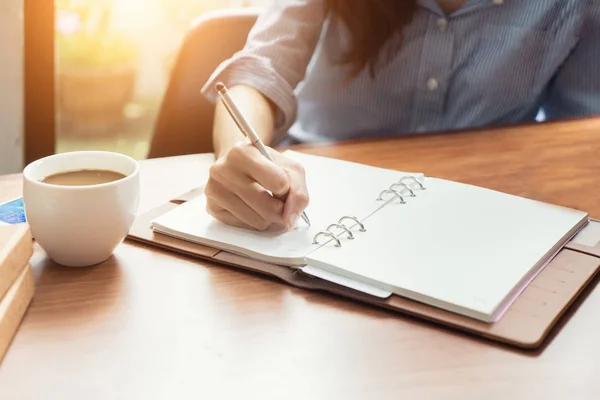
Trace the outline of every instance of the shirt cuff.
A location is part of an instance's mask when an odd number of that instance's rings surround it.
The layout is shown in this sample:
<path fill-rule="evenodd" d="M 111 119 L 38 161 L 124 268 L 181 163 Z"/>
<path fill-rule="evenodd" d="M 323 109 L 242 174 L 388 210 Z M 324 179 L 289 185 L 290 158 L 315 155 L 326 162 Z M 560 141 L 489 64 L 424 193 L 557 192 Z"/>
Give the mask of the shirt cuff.
<path fill-rule="evenodd" d="M 227 86 L 233 86 L 237 84 L 247 85 L 253 87 L 274 103 L 276 107 L 274 141 L 277 142 L 283 138 L 296 119 L 297 111 L 297 100 L 293 89 L 287 81 L 270 66 L 269 62 L 255 55 L 245 55 L 235 57 L 221 64 L 213 73 L 201 90 L 202 94 L 213 104 L 217 102 L 218 96 L 215 86 L 217 82 L 221 82 Z"/>

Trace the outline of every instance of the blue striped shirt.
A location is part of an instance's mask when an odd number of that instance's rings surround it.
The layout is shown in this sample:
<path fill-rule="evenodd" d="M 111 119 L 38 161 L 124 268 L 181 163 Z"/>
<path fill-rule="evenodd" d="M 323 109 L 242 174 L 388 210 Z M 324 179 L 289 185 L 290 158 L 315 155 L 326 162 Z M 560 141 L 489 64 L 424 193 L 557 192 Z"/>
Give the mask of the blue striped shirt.
<path fill-rule="evenodd" d="M 399 49 L 373 80 L 366 71 L 345 86 L 346 69 L 335 62 L 349 43 L 349 35 L 341 21 L 324 14 L 322 0 L 281 0 L 265 8 L 251 32 L 244 48 L 219 66 L 202 90 L 209 100 L 215 101 L 214 83 L 219 80 L 228 85 L 243 84 L 255 87 L 277 105 L 276 142 L 289 134 L 292 139 L 302 142 L 337 140 L 372 136 L 458 129 L 533 121 L 542 114 L 548 119 L 600 114 L 600 0 L 469 0 L 457 11 L 447 16 L 435 0 L 418 0 L 419 6 L 412 21 L 404 30 Z"/>

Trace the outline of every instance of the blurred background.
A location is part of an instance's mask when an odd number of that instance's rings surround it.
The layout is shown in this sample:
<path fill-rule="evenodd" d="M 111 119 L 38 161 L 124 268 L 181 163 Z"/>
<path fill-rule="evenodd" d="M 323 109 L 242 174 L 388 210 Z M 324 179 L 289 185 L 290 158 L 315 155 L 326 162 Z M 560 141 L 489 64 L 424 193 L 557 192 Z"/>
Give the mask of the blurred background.
<path fill-rule="evenodd" d="M 146 157 L 154 123 L 168 79 L 171 67 L 185 33 L 195 19 L 207 12 L 228 7 L 261 7 L 271 0 L 56 0 L 57 125 L 56 142 L 56 152 L 94 149 L 120 152 L 141 160 Z"/>

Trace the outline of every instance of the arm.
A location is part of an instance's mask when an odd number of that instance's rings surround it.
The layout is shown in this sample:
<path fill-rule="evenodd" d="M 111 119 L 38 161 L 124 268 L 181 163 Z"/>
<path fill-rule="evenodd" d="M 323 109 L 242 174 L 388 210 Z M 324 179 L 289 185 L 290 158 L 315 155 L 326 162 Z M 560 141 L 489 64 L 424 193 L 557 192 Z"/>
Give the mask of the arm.
<path fill-rule="evenodd" d="M 549 88 L 547 97 L 542 106 L 548 119 L 553 119 L 600 114 L 600 2 L 596 0 L 591 0 L 581 29 L 579 41 L 565 62 L 558 71 Z"/>
<path fill-rule="evenodd" d="M 249 35 L 245 47 L 218 67 L 205 85 L 202 90 L 206 97 L 217 104 L 213 136 L 219 144 L 218 154 L 232 144 L 229 139 L 222 140 L 220 136 L 229 136 L 232 125 L 226 121 L 228 117 L 222 108 L 214 87 L 219 80 L 229 87 L 234 100 L 239 103 L 241 109 L 266 144 L 282 137 L 295 120 L 297 107 L 294 90 L 298 83 L 304 78 L 306 69 L 312 57 L 321 32 L 325 17 L 323 0 L 280 0 L 274 2 L 263 11 Z"/>
<path fill-rule="evenodd" d="M 205 191 L 207 202 L 207 210 L 214 218 L 231 225 L 258 230 L 277 229 L 293 229 L 302 211 L 307 207 L 309 197 L 303 168 L 294 161 L 269 148 L 275 163 L 270 162 L 254 147 L 246 141 L 220 101 L 214 85 L 219 81 L 228 86 L 232 98 L 266 145 L 271 144 L 276 136 L 284 135 L 295 119 L 297 106 L 294 89 L 303 78 L 319 38 L 324 21 L 323 0 L 286 0 L 274 2 L 258 19 L 249 36 L 244 49 L 219 66 L 204 87 L 202 92 L 210 99 L 217 103 L 213 133 L 216 161 L 211 168 Z"/>
<path fill-rule="evenodd" d="M 229 89 L 231 95 L 242 112 L 250 124 L 255 130 L 263 142 L 267 147 L 272 142 L 274 125 L 275 111 L 275 106 L 264 96 L 257 90 L 250 86 L 244 85 L 237 85 Z M 220 158 L 236 144 L 246 140 L 223 105 L 219 100 L 215 109 L 215 114 L 213 134 L 213 142 L 216 159 Z"/>

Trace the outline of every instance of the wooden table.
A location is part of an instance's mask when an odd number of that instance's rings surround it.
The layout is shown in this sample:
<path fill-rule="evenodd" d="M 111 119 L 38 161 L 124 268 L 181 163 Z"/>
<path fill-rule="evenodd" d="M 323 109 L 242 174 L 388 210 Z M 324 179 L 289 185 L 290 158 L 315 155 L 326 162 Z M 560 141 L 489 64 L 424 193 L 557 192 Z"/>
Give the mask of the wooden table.
<path fill-rule="evenodd" d="M 592 287 L 570 312 L 541 351 L 524 352 L 336 297 L 299 290 L 271 280 L 126 242 L 106 264 L 94 268 L 72 269 L 53 265 L 38 248 L 32 260 L 37 279 L 36 296 L 0 369 L 0 399 L 221 399 L 226 398 L 319 399 L 411 399 L 416 398 L 475 399 L 598 398 L 600 391 L 600 292 Z M 586 210 L 600 218 L 600 119 L 405 139 L 300 147 L 301 151 L 408 171 L 418 171 Z M 141 213 L 203 182 L 212 158 L 209 154 L 143 161 Z M 20 176 L 0 177 L 0 201 L 20 195 Z"/>

